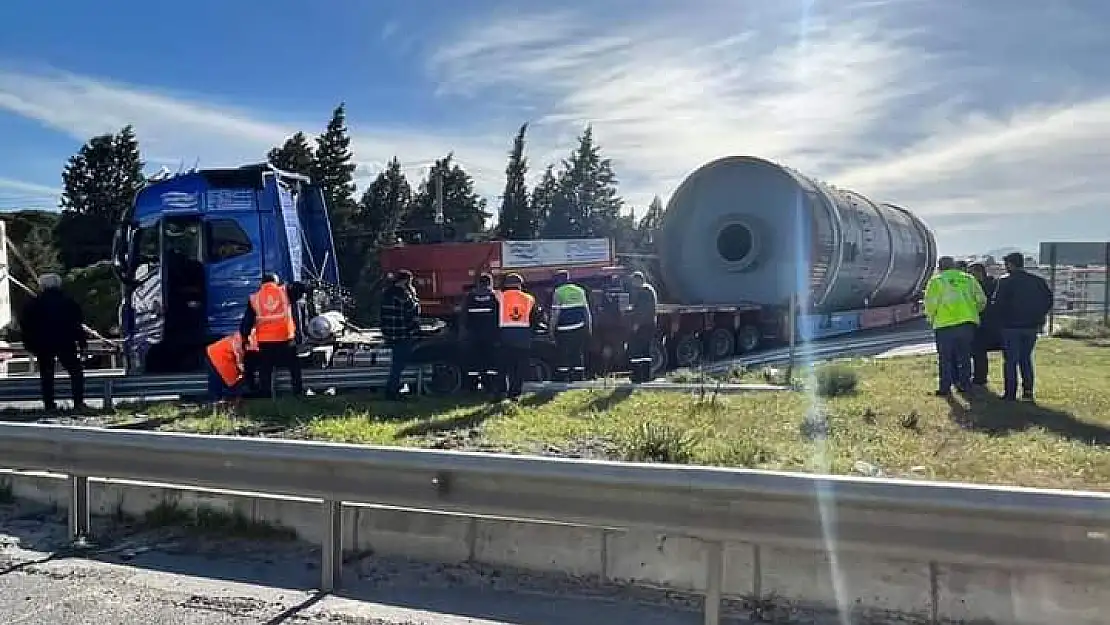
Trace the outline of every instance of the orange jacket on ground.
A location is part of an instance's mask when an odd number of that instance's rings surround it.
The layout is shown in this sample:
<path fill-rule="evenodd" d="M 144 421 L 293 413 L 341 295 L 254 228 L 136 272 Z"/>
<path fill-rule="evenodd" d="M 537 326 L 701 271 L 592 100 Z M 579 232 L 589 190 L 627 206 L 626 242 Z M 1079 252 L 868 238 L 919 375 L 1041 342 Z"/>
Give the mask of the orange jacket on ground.
<path fill-rule="evenodd" d="M 240 334 L 236 332 L 209 345 L 206 349 L 208 359 L 219 376 L 228 387 L 233 387 L 242 380 L 244 372 L 244 360 L 245 356 L 243 342 Z"/>
<path fill-rule="evenodd" d="M 260 288 L 250 299 L 250 304 L 255 314 L 254 330 L 258 343 L 272 343 L 287 342 L 296 338 L 296 327 L 289 298 L 285 288 L 275 283 L 265 283 Z"/>

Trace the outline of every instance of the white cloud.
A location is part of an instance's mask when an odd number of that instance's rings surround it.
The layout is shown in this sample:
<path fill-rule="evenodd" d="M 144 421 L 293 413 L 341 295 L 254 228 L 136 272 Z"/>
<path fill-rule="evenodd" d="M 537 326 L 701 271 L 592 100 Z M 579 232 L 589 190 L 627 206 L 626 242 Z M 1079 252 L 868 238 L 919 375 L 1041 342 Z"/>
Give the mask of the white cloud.
<path fill-rule="evenodd" d="M 14 113 L 83 141 L 99 133 L 113 132 L 128 124 L 134 125 L 149 163 L 191 167 L 197 161 L 204 167 L 230 166 L 263 159 L 267 151 L 297 130 L 322 129 L 329 111 L 322 111 L 322 118 L 308 122 L 301 120 L 270 121 L 260 118 L 256 112 L 216 104 L 195 96 L 176 96 L 133 85 L 124 85 L 63 72 L 0 71 L 0 110 Z M 402 127 L 361 127 L 352 123 L 352 146 L 362 174 L 368 175 L 397 154 L 408 165 L 407 172 L 413 177 L 421 175 L 421 166 L 454 150 L 457 160 L 469 169 L 484 193 L 495 196 L 501 189 L 504 165 L 511 135 L 509 127 L 499 134 L 487 133 L 437 132 L 433 129 L 410 129 Z"/>
<path fill-rule="evenodd" d="M 1029 90 L 1007 102 L 1005 93 L 991 93 L 1008 115 L 969 110 L 967 102 L 982 96 L 982 77 L 998 75 L 1000 67 L 975 66 L 949 49 L 929 48 L 920 33 L 856 18 L 759 14 L 738 25 L 734 6 L 718 13 L 682 10 L 616 29 L 589 17 L 565 12 L 472 23 L 429 58 L 429 66 L 447 95 L 497 90 L 539 105 L 546 112 L 536 130 L 541 137 L 563 139 L 586 122 L 594 123 L 600 142 L 626 183 L 625 194 L 641 198 L 670 191 L 691 170 L 712 158 L 739 153 L 762 155 L 884 201 L 896 202 L 944 225 L 937 229 L 958 247 L 977 244 L 973 236 L 959 238 L 962 215 L 985 230 L 1003 222 L 1020 226 L 1024 217 L 1110 204 L 1110 178 L 1105 177 L 1106 146 L 1110 144 L 1110 98 L 1029 102 Z M 1018 227 L 1003 235 L 1035 240 L 1037 233 L 1022 233 Z M 857 6 L 852 15 L 876 15 L 872 7 Z M 1018 64 L 1004 70 L 1016 76 Z M 1110 218 L 1099 227 L 1110 229 Z"/>
<path fill-rule="evenodd" d="M 1078 103 L 1029 108 L 1008 118 L 968 115 L 936 129 L 930 136 L 875 162 L 841 172 L 837 180 L 883 197 L 896 197 L 925 216 L 946 216 L 964 214 L 995 214 L 1001 218 L 1066 210 L 1099 202 L 1110 203 L 1110 182 L 1105 175 L 1107 146 L 1110 136 L 1110 97 Z"/>
<path fill-rule="evenodd" d="M 672 13 L 620 29 L 587 27 L 589 19 L 564 12 L 527 17 L 510 17 L 474 25 L 430 56 L 429 66 L 445 94 L 464 94 L 496 89 L 544 103 L 535 136 L 546 146 L 563 143 L 586 123 L 593 123 L 606 154 L 612 157 L 634 196 L 668 192 L 688 171 L 711 159 L 740 151 L 786 161 L 801 169 L 826 169 L 846 156 L 844 147 L 853 145 L 890 115 L 891 109 L 905 98 L 931 88 L 928 79 L 902 80 L 922 64 L 892 33 L 884 36 L 878 25 L 866 22 L 812 23 L 799 43 L 782 24 L 750 23 L 738 26 L 722 12 L 685 29 L 674 23 L 682 17 Z"/>
<path fill-rule="evenodd" d="M 14 193 L 0 193 L 0 199 L 2 199 L 7 195 L 11 195 L 21 199 L 50 200 L 57 198 L 59 194 L 59 189 L 44 185 L 6 178 L 0 177 L 0 190 L 12 191 Z"/>

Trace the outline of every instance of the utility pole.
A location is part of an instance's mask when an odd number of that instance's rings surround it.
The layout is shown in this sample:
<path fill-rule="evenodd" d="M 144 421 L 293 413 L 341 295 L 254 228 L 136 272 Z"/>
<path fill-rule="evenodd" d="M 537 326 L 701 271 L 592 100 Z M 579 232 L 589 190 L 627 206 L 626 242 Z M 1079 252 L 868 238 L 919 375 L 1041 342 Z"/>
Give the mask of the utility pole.
<path fill-rule="evenodd" d="M 435 222 L 439 228 L 439 238 L 441 242 L 445 239 L 445 220 L 443 206 L 443 174 L 442 169 L 438 167 L 434 167 L 433 172 L 433 177 L 435 188 Z"/>

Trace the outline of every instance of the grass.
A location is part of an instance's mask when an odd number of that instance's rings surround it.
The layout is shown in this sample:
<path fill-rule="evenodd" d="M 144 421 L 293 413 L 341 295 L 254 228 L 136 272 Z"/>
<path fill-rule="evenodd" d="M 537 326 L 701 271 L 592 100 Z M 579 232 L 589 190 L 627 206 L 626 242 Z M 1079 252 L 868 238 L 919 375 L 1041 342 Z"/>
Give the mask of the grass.
<path fill-rule="evenodd" d="M 288 540 L 295 538 L 296 534 L 293 530 L 255 521 L 238 512 L 230 513 L 203 506 L 192 509 L 186 509 L 169 502 L 163 502 L 145 513 L 143 521 L 147 527 L 182 527 L 198 533 L 213 534 L 225 537 L 234 537 L 251 539 Z"/>
<path fill-rule="evenodd" d="M 1003 403 L 996 396 L 1001 383 L 1001 358 L 992 354 L 991 391 L 948 399 L 933 397 L 936 364 L 933 356 L 848 361 L 794 372 L 804 390 L 759 392 L 727 396 L 713 394 L 711 384 L 702 394 L 594 391 L 528 396 L 518 405 L 487 404 L 477 398 L 424 399 L 408 404 L 392 404 L 369 397 L 325 397 L 249 402 L 240 417 L 195 407 L 149 406 L 141 409 L 148 417 L 141 427 L 190 432 L 288 437 L 356 443 L 687 463 L 826 473 L 881 475 L 1016 485 L 1110 490 L 1110 349 L 1084 341 L 1045 339 L 1037 345 L 1038 404 Z M 136 420 L 134 408 L 129 414 L 112 418 Z"/>

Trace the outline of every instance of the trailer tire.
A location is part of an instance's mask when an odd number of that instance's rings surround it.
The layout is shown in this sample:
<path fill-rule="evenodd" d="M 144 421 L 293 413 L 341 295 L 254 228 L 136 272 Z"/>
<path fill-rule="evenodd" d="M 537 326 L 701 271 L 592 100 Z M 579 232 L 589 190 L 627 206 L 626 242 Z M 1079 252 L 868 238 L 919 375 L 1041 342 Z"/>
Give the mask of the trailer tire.
<path fill-rule="evenodd" d="M 761 346 L 762 340 L 762 333 L 758 327 L 754 325 L 745 325 L 736 330 L 736 352 L 740 354 L 748 353 L 756 350 Z"/>
<path fill-rule="evenodd" d="M 423 392 L 429 395 L 436 396 L 452 395 L 459 392 L 463 384 L 463 371 L 457 363 L 445 360 L 440 360 L 430 363 L 431 372 L 426 374 L 423 380 Z"/>
<path fill-rule="evenodd" d="M 651 344 L 651 356 L 652 360 L 650 374 L 653 380 L 664 374 L 668 367 L 668 350 L 664 339 L 660 336 Z"/>
<path fill-rule="evenodd" d="M 691 332 L 679 336 L 674 345 L 673 349 L 675 366 L 679 368 L 691 368 L 696 367 L 701 363 L 704 356 L 703 342 L 697 333 Z"/>
<path fill-rule="evenodd" d="M 732 330 L 725 328 L 715 328 L 709 332 L 706 342 L 706 349 L 709 359 L 714 361 L 726 359 L 734 355 L 737 344 L 737 336 Z"/>

